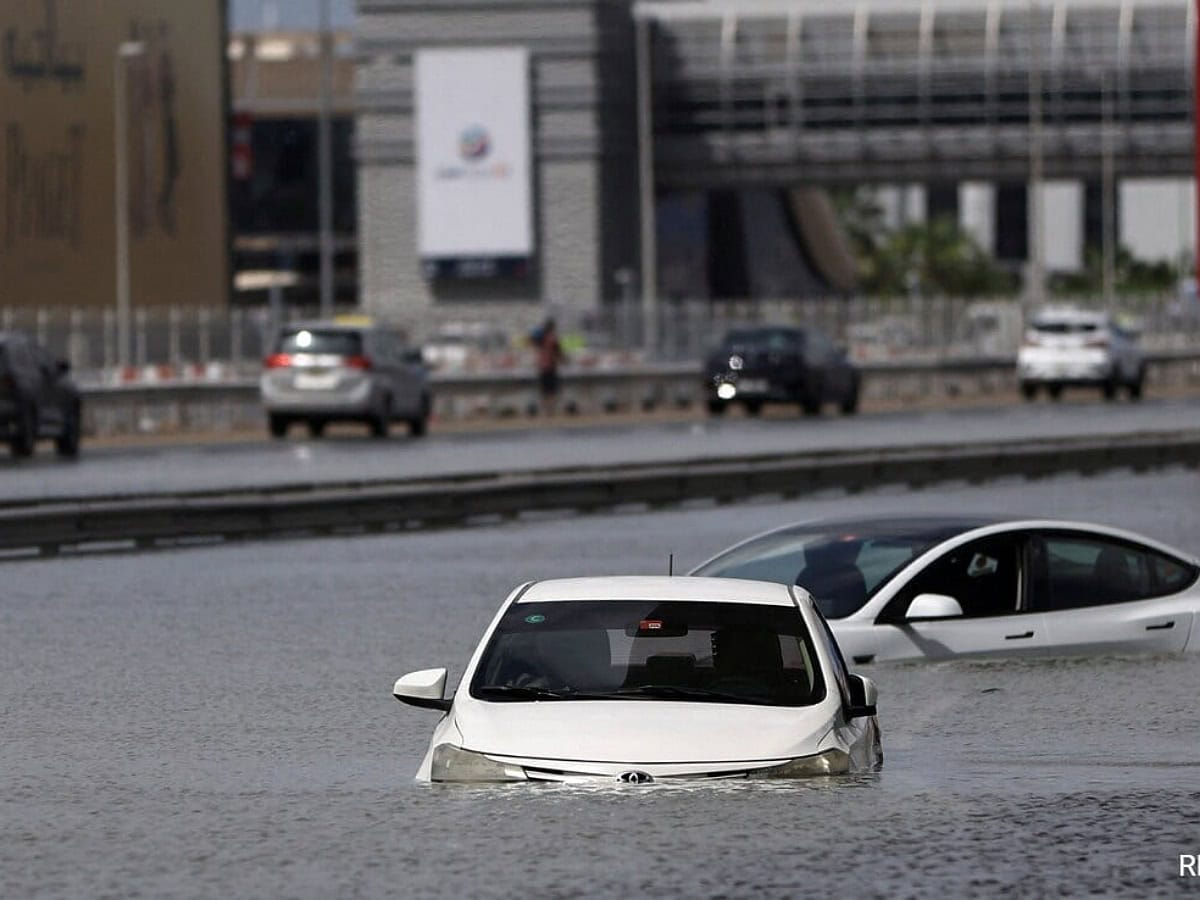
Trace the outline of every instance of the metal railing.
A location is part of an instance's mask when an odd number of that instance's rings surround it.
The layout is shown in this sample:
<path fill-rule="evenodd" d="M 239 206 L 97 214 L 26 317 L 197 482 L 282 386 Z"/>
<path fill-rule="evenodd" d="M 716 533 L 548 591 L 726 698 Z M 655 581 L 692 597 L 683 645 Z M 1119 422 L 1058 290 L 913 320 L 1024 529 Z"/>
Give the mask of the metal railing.
<path fill-rule="evenodd" d="M 912 296 L 891 298 L 788 299 L 749 301 L 661 301 L 653 331 L 636 301 L 607 306 L 595 313 L 555 311 L 571 367 L 604 368 L 639 362 L 688 361 L 702 359 L 730 328 L 756 324 L 789 324 L 819 329 L 861 362 L 885 359 L 914 360 L 1014 353 L 1020 344 L 1025 310 L 1017 299 L 969 300 L 958 298 Z M 111 310 L 62 310 L 0 307 L 0 330 L 25 332 L 71 364 L 84 381 L 100 382 L 256 375 L 279 325 L 267 310 L 159 308 L 136 308 L 133 317 L 133 365 L 123 372 L 117 365 L 115 316 Z M 540 318 L 529 311 L 463 321 L 463 307 L 393 322 L 415 346 L 456 345 L 461 349 L 446 362 L 446 369 L 484 371 L 527 368 L 535 362 L 529 336 Z M 1113 308 L 1142 334 L 1142 345 L 1149 351 L 1200 348 L 1200 303 L 1195 299 L 1166 295 L 1123 298 Z M 283 321 L 316 318 L 316 310 L 291 308 L 282 317 Z M 1104 300 L 1096 298 L 1072 304 L 1103 310 Z M 657 346 L 645 347 L 644 335 L 657 334 Z"/>

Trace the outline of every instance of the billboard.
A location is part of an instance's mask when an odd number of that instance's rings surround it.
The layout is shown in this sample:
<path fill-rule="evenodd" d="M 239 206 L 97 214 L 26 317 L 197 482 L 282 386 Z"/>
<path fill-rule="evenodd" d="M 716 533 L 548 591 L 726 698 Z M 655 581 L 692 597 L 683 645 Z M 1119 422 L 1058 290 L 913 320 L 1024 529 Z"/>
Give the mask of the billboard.
<path fill-rule="evenodd" d="M 127 209 L 131 298 L 134 305 L 217 305 L 228 299 L 223 0 L 4 0 L 0 5 L 0 307 L 98 308 L 116 303 L 116 150 L 123 149 L 128 171 Z M 117 69 L 123 72 L 126 118 L 120 134 L 115 121 Z M 118 63 L 117 52 L 126 43 L 127 56 Z"/>
<path fill-rule="evenodd" d="M 534 246 L 531 182 L 529 64 L 527 51 L 522 48 L 420 49 L 415 57 L 417 194 L 418 198 L 418 252 L 427 278 L 518 276 L 527 273 Z"/>

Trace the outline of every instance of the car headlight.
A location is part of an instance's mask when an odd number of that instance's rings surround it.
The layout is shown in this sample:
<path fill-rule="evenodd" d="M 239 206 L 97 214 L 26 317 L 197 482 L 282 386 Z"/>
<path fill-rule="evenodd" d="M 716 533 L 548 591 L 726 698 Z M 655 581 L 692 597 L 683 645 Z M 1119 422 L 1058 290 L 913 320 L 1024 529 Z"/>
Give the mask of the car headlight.
<path fill-rule="evenodd" d="M 762 770 L 758 774 L 770 778 L 793 778 L 845 774 L 850 769 L 850 757 L 846 752 L 836 749 L 831 749 L 815 755 L 796 758 L 781 765 Z"/>
<path fill-rule="evenodd" d="M 465 750 L 451 744 L 439 744 L 433 751 L 430 777 L 432 782 L 511 782 L 528 780 L 522 767 L 497 762 L 479 753 Z"/>

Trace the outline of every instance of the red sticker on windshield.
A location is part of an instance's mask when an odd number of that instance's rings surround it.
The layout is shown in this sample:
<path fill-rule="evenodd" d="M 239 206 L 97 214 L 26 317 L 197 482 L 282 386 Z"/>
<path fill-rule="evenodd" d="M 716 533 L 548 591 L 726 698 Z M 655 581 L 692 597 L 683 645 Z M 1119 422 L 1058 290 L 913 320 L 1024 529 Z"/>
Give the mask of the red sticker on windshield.
<path fill-rule="evenodd" d="M 660 620 L 642 620 L 639 626 L 639 630 L 661 630 L 663 626 L 663 622 Z"/>

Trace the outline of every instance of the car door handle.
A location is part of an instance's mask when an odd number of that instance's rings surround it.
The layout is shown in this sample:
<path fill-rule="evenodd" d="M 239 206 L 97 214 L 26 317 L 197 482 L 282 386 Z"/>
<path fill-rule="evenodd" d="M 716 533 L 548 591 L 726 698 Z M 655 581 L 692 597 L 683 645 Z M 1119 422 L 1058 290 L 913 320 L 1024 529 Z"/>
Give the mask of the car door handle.
<path fill-rule="evenodd" d="M 1015 640 L 1028 639 L 1034 637 L 1034 631 L 1029 631 L 1019 634 L 1006 635 L 1005 640 Z"/>
<path fill-rule="evenodd" d="M 1168 630 L 1173 628 L 1175 623 L 1173 620 L 1159 624 L 1146 626 L 1146 631 L 1163 630 Z"/>

